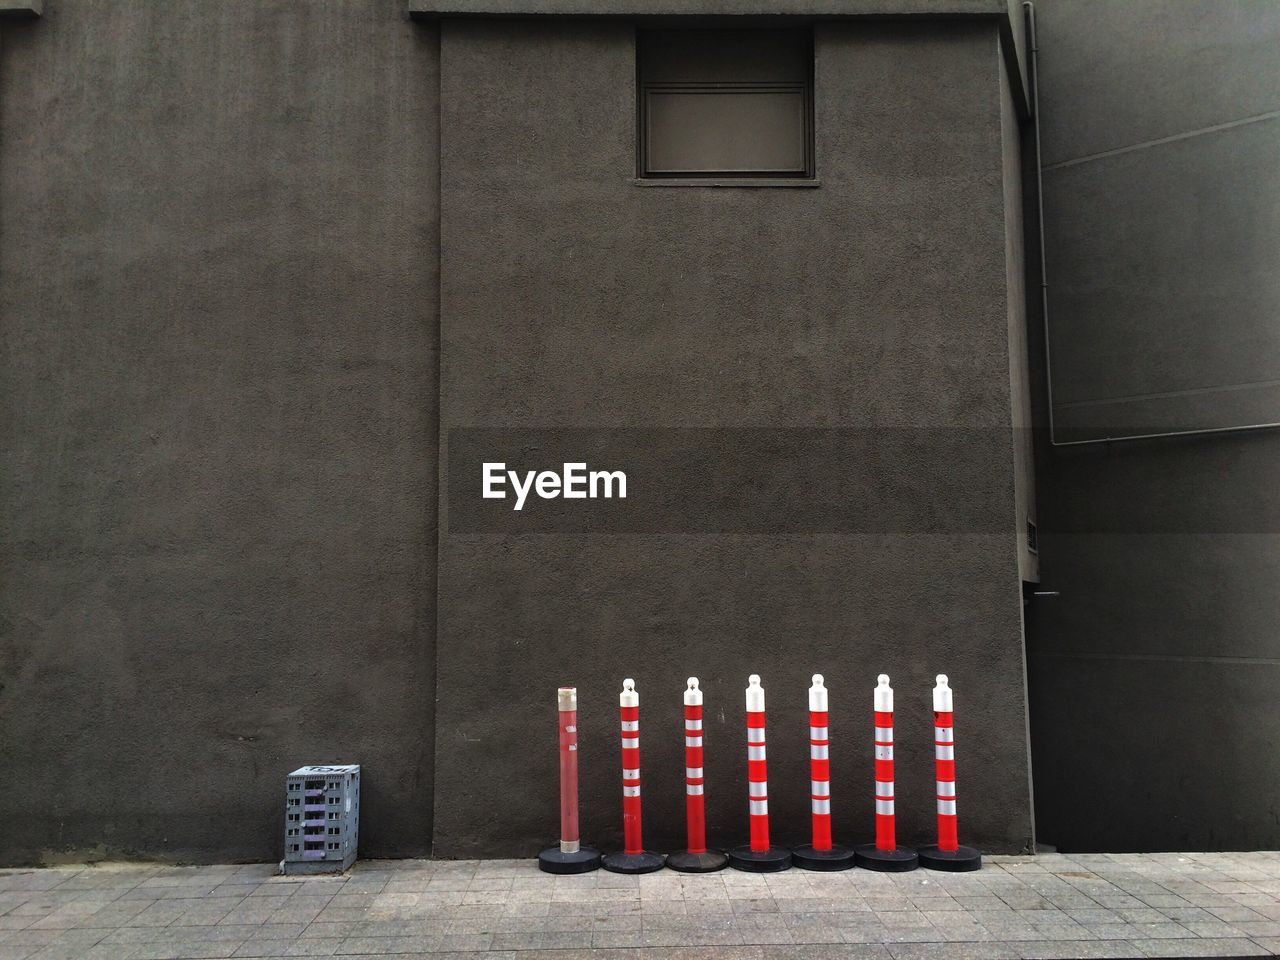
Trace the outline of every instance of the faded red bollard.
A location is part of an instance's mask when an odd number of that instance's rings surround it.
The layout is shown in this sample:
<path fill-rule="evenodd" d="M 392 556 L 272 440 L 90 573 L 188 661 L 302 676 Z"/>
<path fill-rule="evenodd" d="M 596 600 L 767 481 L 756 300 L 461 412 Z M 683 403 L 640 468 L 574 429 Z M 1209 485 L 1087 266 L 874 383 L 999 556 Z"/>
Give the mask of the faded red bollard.
<path fill-rule="evenodd" d="M 635 689 L 635 681 L 629 678 L 623 681 L 623 689 L 619 698 L 620 707 L 623 798 L 624 850 L 605 855 L 601 861 L 605 869 L 617 873 L 639 874 L 660 870 L 664 864 L 664 858 L 658 854 L 643 849 L 639 738 L 639 696 Z"/>
<path fill-rule="evenodd" d="M 601 863 L 600 853 L 592 848 L 580 847 L 578 797 L 577 706 L 576 687 L 562 687 L 558 689 L 561 844 L 542 851 L 538 858 L 540 869 L 553 874 L 571 874 L 588 872 L 597 869 Z"/>
<path fill-rule="evenodd" d="M 854 866 L 854 850 L 834 844 L 832 838 L 831 816 L 828 691 L 821 674 L 814 674 L 809 693 L 810 753 L 812 843 L 793 849 L 793 858 L 796 866 L 814 871 L 835 871 L 848 869 Z"/>
<path fill-rule="evenodd" d="M 981 853 L 974 848 L 958 845 L 954 755 L 953 697 L 946 675 L 938 675 L 933 693 L 938 844 L 922 847 L 919 851 L 919 861 L 922 866 L 936 870 L 956 872 L 978 870 L 981 866 Z"/>
<path fill-rule="evenodd" d="M 771 846 L 769 836 L 768 801 L 765 723 L 765 699 L 759 676 L 752 674 L 745 693 L 748 745 L 748 762 L 750 837 L 750 844 L 735 848 L 729 852 L 729 864 L 737 869 L 750 872 L 775 872 L 788 869 L 792 862 L 791 853 L 785 848 Z"/>
<path fill-rule="evenodd" d="M 876 842 L 856 847 L 855 861 L 858 866 L 881 872 L 901 872 L 915 869 L 918 865 L 917 853 L 913 850 L 897 846 L 896 839 L 894 770 L 893 691 L 889 684 L 889 675 L 880 674 L 874 693 L 875 752 L 875 781 Z"/>
<path fill-rule="evenodd" d="M 694 873 L 719 871 L 727 865 L 727 857 L 718 850 L 708 849 L 706 845 L 704 748 L 703 697 L 697 677 L 689 677 L 684 695 L 684 716 L 687 846 L 685 850 L 668 855 L 666 865 L 676 871 Z"/>

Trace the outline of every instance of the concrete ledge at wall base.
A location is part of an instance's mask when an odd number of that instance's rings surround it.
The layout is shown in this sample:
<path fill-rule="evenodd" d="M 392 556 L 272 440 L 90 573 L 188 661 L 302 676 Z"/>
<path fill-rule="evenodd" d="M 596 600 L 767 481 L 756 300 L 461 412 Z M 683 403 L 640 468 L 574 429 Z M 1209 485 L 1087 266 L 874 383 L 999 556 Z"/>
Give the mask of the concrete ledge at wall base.
<path fill-rule="evenodd" d="M 43 0 L 0 0 L 0 17 L 39 17 L 42 12 Z"/>
<path fill-rule="evenodd" d="M 554 15 L 573 16 L 650 17 L 683 16 L 800 16 L 825 18 L 863 16 L 975 16 L 1008 15 L 1008 0 L 407 0 L 409 15 L 415 18 L 485 16 L 509 17 Z"/>

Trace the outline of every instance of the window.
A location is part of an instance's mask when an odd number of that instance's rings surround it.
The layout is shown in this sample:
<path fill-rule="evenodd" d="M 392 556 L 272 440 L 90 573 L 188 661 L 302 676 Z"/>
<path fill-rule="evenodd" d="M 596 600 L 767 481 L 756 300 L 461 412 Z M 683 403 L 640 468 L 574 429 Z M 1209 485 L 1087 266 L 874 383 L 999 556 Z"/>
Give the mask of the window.
<path fill-rule="evenodd" d="M 813 178 L 814 172 L 812 105 L 812 33 L 804 29 L 684 29 L 639 31 L 638 38 L 639 177 L 646 178 Z"/>

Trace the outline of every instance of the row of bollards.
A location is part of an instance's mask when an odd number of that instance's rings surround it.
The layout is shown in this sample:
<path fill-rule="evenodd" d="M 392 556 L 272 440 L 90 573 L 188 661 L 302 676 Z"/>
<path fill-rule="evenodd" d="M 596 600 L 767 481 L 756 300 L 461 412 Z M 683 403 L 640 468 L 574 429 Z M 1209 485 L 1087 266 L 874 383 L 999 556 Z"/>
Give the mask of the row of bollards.
<path fill-rule="evenodd" d="M 821 675 L 814 675 L 809 692 L 810 773 L 812 842 L 791 850 L 771 844 L 769 829 L 765 695 L 758 675 L 752 674 L 745 692 L 748 774 L 749 840 L 726 854 L 707 847 L 703 755 L 703 696 L 697 678 L 690 678 L 684 696 L 684 716 L 687 849 L 665 856 L 643 849 L 639 733 L 639 696 L 632 679 L 624 680 L 620 700 L 624 850 L 604 855 L 580 845 L 578 812 L 577 725 L 576 687 L 563 687 L 558 690 L 561 794 L 561 843 L 539 854 L 540 869 L 566 875 L 603 868 L 618 873 L 640 874 L 659 870 L 665 865 L 682 872 L 712 872 L 728 865 L 749 872 L 777 872 L 795 865 L 808 870 L 835 871 L 858 866 L 877 871 L 907 871 L 921 865 L 935 870 L 966 871 L 981 867 L 981 853 L 958 842 L 954 755 L 953 698 L 946 675 L 938 675 L 933 693 L 937 826 L 938 842 L 917 851 L 897 845 L 895 822 L 893 691 L 887 675 L 880 675 L 874 692 L 875 842 L 850 849 L 833 842 L 831 818 L 829 711 L 828 692 Z"/>

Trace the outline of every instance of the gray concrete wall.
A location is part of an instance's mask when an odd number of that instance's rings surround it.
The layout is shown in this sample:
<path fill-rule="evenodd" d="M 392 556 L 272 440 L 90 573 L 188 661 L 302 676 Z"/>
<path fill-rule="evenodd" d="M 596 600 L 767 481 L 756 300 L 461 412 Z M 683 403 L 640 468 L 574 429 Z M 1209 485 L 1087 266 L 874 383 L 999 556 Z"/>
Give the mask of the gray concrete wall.
<path fill-rule="evenodd" d="M 1032 601 L 1028 625 L 1038 837 L 1067 850 L 1274 849 L 1280 842 L 1280 728 L 1274 703 L 1280 672 L 1280 497 L 1280 434 L 1261 433 L 1038 450 L 1044 586 L 1061 592 L 1060 599 Z M 1280 125 L 1280 8 L 1269 2 L 1110 3 L 1103 0 L 1043 0 L 1039 4 L 1047 243 L 1056 411 L 1065 436 L 1228 425 L 1280 418 L 1276 389 L 1280 300 L 1280 167 L 1275 162 Z"/>
<path fill-rule="evenodd" d="M 16 785 L 7 797 L 4 863 L 106 856 L 258 860 L 279 856 L 282 774 L 308 761 L 364 763 L 363 855 L 524 855 L 555 838 L 554 685 L 581 686 L 584 821 L 591 840 L 618 842 L 617 685 L 632 674 L 644 693 L 647 810 L 653 846 L 674 848 L 683 834 L 679 694 L 689 673 L 702 675 L 708 695 L 709 794 L 715 840 L 731 843 L 747 830 L 740 691 L 753 670 L 769 683 L 776 835 L 798 841 L 808 828 L 805 691 L 813 670 L 826 672 L 833 691 L 838 829 L 852 843 L 871 830 L 870 687 L 884 669 L 899 687 L 901 836 L 922 842 L 933 832 L 930 685 L 943 669 L 958 690 L 965 836 L 995 851 L 1031 843 L 1011 399 L 1008 98 L 1002 105 L 998 19 L 819 25 L 816 40 L 818 186 L 805 189 L 640 188 L 635 176 L 633 27 L 620 20 L 410 22 L 401 4 L 374 2 L 48 0 L 42 21 L 0 27 L 0 424 L 0 748 Z M 664 526 L 624 533 L 435 532 L 473 487 L 437 458 L 438 416 L 447 431 L 471 427 L 838 428 L 880 442 L 881 452 L 847 464 L 851 498 L 896 511 L 870 527 L 717 533 Z M 964 453 L 977 479 L 956 489 L 941 478 L 927 429 Z M 905 435 L 920 459 L 882 453 Z"/>
<path fill-rule="evenodd" d="M 0 79 L 0 686 L 0 753 L 6 768 L 3 863 L 118 855 L 206 860 L 266 859 L 280 855 L 283 774 L 303 763 L 333 760 L 365 763 L 362 854 L 403 855 L 429 851 L 432 796 L 436 363 L 436 47 L 433 28 L 411 24 L 397 4 L 368 0 L 300 4 L 283 0 L 48 0 L 40 21 L 4 21 Z"/>
<path fill-rule="evenodd" d="M 825 672 L 832 690 L 837 832 L 852 843 L 871 833 L 870 692 L 879 671 L 892 673 L 899 691 L 899 820 L 904 840 L 924 841 L 933 829 L 930 690 L 935 672 L 948 671 L 957 690 L 965 834 L 992 850 L 1024 849 L 1031 840 L 1015 519 L 998 25 L 989 23 L 825 24 L 815 30 L 818 189 L 643 188 L 635 184 L 633 29 L 627 22 L 445 20 L 442 29 L 442 442 L 458 443 L 463 427 L 972 428 L 989 436 L 981 478 L 957 500 L 935 503 L 926 484 L 908 494 L 917 511 L 972 511 L 984 528 L 937 535 L 907 531 L 707 534 L 665 527 L 624 534 L 453 530 L 450 510 L 479 492 L 479 472 L 442 475 L 436 849 L 440 855 L 527 855 L 555 838 L 554 686 L 579 685 L 584 836 L 609 847 L 620 841 L 616 700 L 621 678 L 634 676 L 641 692 L 647 840 L 657 849 L 677 848 L 684 838 L 680 698 L 686 675 L 699 674 L 707 694 L 707 794 L 714 842 L 739 842 L 747 831 L 742 690 L 751 671 L 765 676 L 770 712 L 771 811 L 780 840 L 801 841 L 808 828 L 806 687 L 812 671 Z M 900 464 L 868 464 L 849 488 L 876 497 Z M 754 479 L 742 473 L 717 478 L 727 491 Z M 531 436 L 516 452 L 547 448 Z"/>

